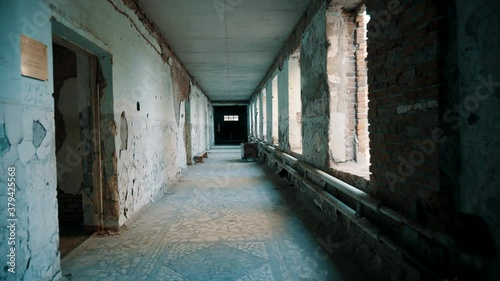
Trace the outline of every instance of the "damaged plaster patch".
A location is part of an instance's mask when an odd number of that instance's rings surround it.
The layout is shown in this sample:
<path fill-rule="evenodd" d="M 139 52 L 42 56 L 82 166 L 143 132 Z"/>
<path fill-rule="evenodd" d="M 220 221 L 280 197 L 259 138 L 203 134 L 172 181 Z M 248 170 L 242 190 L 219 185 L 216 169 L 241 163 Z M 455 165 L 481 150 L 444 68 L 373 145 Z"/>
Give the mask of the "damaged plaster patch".
<path fill-rule="evenodd" d="M 35 147 L 28 141 L 24 141 L 26 142 L 22 142 L 18 147 L 19 147 L 18 152 L 19 158 L 23 166 L 26 166 L 28 162 L 34 158 L 36 151 Z"/>
<path fill-rule="evenodd" d="M 45 138 L 46 134 L 46 130 L 42 124 L 38 121 L 34 121 L 33 124 L 33 146 L 36 148 L 40 147 L 40 146 Z"/>
<path fill-rule="evenodd" d="M 111 131 L 113 136 L 116 136 L 118 133 L 116 124 L 114 120 L 111 120 L 109 126 L 109 127 Z"/>
<path fill-rule="evenodd" d="M 128 127 L 125 111 L 123 111 L 121 115 L 120 130 L 120 135 L 121 145 L 120 149 L 123 150 L 127 150 L 128 146 Z"/>
<path fill-rule="evenodd" d="M 23 107 L 16 105 L 10 105 L 4 107 L 4 122 L 5 134 L 8 140 L 11 145 L 17 145 L 21 143 L 23 139 L 22 123 L 23 117 Z"/>
<path fill-rule="evenodd" d="M 5 130 L 5 123 L 1 123 L 3 124 L 0 124 L 0 156 L 3 157 L 9 150 L 11 145 L 10 144 L 8 141 Z"/>

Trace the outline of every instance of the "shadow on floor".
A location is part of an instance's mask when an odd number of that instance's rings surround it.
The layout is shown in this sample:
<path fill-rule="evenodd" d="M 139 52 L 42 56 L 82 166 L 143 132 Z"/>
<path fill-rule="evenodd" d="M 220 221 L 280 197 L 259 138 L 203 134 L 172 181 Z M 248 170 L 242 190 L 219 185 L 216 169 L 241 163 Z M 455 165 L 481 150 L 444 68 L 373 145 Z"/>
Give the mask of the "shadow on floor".
<path fill-rule="evenodd" d="M 360 275 L 362 280 L 379 281 L 391 280 L 391 276 L 387 275 L 379 256 L 371 252 L 367 245 L 357 237 L 351 237 L 347 232 L 345 222 L 340 221 L 336 222 L 330 217 L 321 212 L 314 202 L 310 201 L 310 197 L 293 186 L 288 184 L 286 176 L 281 176 L 275 173 L 273 169 L 266 164 L 257 164 L 263 168 L 267 178 L 273 182 L 275 189 L 280 196 L 283 205 L 288 206 L 296 219 L 300 220 L 308 232 L 314 236 L 317 243 L 315 253 L 318 259 L 326 262 L 347 280 L 359 280 Z M 355 269 L 354 263 L 362 268 L 361 272 L 353 272 Z"/>
<path fill-rule="evenodd" d="M 88 238 L 91 236 L 84 232 L 82 227 L 78 225 L 68 226 L 60 227 L 60 236 L 59 249 L 61 254 L 61 258 L 65 256 Z"/>

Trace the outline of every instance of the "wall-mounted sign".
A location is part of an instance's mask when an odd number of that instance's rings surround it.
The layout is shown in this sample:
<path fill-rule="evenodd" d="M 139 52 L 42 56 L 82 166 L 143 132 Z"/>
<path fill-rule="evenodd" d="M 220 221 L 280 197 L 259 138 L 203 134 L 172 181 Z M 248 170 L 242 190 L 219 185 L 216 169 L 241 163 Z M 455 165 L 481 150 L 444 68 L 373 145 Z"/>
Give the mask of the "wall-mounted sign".
<path fill-rule="evenodd" d="M 40 42 L 28 37 L 21 35 L 21 74 L 24 76 L 30 77 L 44 81 L 48 80 L 48 67 L 47 50 L 47 46 Z"/>

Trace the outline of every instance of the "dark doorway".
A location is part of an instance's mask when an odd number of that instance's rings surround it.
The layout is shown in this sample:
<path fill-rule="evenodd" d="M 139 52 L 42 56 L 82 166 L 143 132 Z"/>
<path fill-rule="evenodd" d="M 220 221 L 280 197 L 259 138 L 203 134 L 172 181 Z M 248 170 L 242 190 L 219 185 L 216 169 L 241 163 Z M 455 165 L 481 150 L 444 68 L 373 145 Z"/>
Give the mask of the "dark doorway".
<path fill-rule="evenodd" d="M 91 132 L 95 131 L 92 115 L 92 101 L 91 97 L 97 87 L 95 82 L 96 72 L 96 57 L 79 51 L 72 45 L 54 36 L 53 48 L 54 76 L 54 94 L 56 154 L 57 164 L 57 193 L 60 242 L 59 247 L 62 258 L 91 235 L 90 231 L 85 231 L 85 206 L 89 204 L 89 198 L 85 198 L 84 189 L 93 189 L 92 174 L 92 162 L 88 161 L 89 157 L 93 156 L 92 145 L 93 141 Z"/>
<path fill-rule="evenodd" d="M 239 144 L 247 141 L 248 136 L 247 111 L 247 106 L 214 106 L 214 112 L 215 144 L 218 145 L 224 145 Z"/>

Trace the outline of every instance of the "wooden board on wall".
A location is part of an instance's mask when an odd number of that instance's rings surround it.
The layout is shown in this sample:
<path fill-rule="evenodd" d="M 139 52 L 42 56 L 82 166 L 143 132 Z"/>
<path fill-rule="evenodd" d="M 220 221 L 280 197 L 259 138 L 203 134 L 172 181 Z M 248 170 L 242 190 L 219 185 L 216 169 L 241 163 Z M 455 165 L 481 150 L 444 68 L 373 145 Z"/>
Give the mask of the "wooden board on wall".
<path fill-rule="evenodd" d="M 40 42 L 26 36 L 21 35 L 21 74 L 24 76 L 30 77 L 41 80 L 46 81 L 48 80 L 48 65 L 47 50 L 47 46 Z"/>

